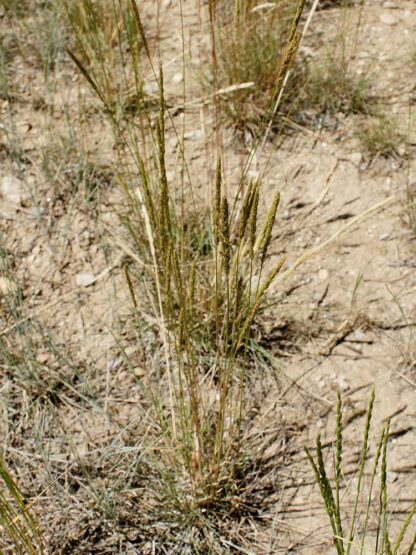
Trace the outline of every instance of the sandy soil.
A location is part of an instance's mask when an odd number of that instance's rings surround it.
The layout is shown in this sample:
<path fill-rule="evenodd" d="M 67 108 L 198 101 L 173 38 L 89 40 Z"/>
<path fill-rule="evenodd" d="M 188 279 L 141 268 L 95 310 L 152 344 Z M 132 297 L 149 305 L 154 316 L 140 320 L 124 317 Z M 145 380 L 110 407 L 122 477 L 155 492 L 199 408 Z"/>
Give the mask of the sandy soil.
<path fill-rule="evenodd" d="M 146 439 L 143 430 L 143 395 L 136 382 L 141 370 L 134 334 L 129 325 L 130 306 L 121 268 L 122 257 L 113 242 L 120 228 L 118 213 L 124 202 L 111 166 L 114 146 L 110 128 L 69 60 L 60 60 L 55 85 L 45 93 L 42 67 L 35 53 L 24 55 L 11 46 L 10 77 L 12 97 L 1 99 L 0 183 L 2 196 L 0 206 L 1 247 L 7 253 L 9 267 L 1 278 L 2 306 L 18 286 L 15 319 L 5 309 L 0 312 L 1 338 L 11 355 L 1 363 L 0 432 L 4 457 L 26 494 L 36 498 L 36 508 L 49 546 L 48 553 L 189 553 L 191 547 L 160 547 L 157 542 L 159 527 L 144 518 L 139 504 L 153 505 L 145 486 L 147 468 L 140 463 Z M 232 525 L 246 553 L 334 553 L 317 486 L 301 447 L 312 446 L 319 431 L 328 446 L 334 437 L 336 390 L 342 390 L 345 406 L 346 477 L 358 463 L 366 406 L 372 385 L 376 386 L 373 438 L 390 417 L 389 476 L 393 528 L 416 500 L 415 462 L 416 346 L 414 331 L 416 316 L 416 235 L 408 224 L 407 191 L 410 186 L 416 195 L 415 132 L 409 121 L 409 103 L 414 96 L 416 59 L 411 60 L 416 24 L 416 7 L 413 1 L 387 2 L 372 0 L 367 3 L 358 57 L 362 63 L 372 60 L 375 92 L 382 97 L 386 112 L 394 114 L 408 138 L 407 149 L 394 157 L 369 159 L 354 134 L 362 116 L 340 117 L 322 128 L 303 128 L 267 143 L 256 168 L 265 169 L 264 192 L 282 191 L 282 200 L 269 265 L 284 253 L 289 267 L 307 250 L 323 246 L 285 281 L 276 281 L 271 296 L 280 302 L 267 309 L 258 325 L 262 344 L 273 356 L 274 371 L 263 371 L 252 391 L 260 398 L 253 418 L 252 439 L 263 465 L 257 484 L 251 484 L 257 512 Z M 180 10 L 177 2 L 165 2 L 161 38 L 168 103 L 179 126 L 185 117 L 173 109 L 180 101 L 182 81 Z M 206 180 L 212 180 L 214 153 L 207 149 L 211 125 L 209 107 L 195 101 L 186 113 L 186 153 L 201 194 Z M 201 98 L 194 71 L 207 43 L 194 2 L 183 2 L 187 52 L 187 98 Z M 229 128 L 223 131 L 226 172 L 231 184 L 249 150 Z M 79 148 L 91 154 L 94 163 L 85 169 L 80 158 L 66 147 L 70 126 Z M 317 11 L 310 33 L 316 32 L 334 17 L 335 9 Z M 167 146 L 173 175 L 177 153 L 175 138 L 171 129 Z M 8 28 L 5 14 L 0 21 L 6 40 L 21 28 Z M 345 494 L 346 511 L 352 510 L 353 477 Z M 126 365 L 121 350 L 126 349 L 133 362 L 133 370 Z M 89 188 L 98 182 L 99 192 L 89 200 Z M 223 553 L 234 552 L 231 544 L 223 544 Z M 31 335 L 32 341 L 22 341 L 20 331 Z M 152 349 L 158 339 L 148 338 Z"/>

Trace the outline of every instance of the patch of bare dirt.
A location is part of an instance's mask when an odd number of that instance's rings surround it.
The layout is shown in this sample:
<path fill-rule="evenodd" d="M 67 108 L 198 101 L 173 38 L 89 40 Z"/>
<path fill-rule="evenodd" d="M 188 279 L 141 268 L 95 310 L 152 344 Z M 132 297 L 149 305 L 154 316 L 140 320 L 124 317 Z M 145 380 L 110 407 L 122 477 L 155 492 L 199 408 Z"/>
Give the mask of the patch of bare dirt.
<path fill-rule="evenodd" d="M 47 553 L 192 553 L 192 538 L 165 532 L 172 524 L 145 520 L 155 506 L 145 487 L 150 470 L 143 461 L 150 426 L 140 381 L 143 352 L 130 328 L 131 310 L 122 272 L 123 256 L 116 251 L 111 235 L 121 229 L 118 213 L 123 209 L 122 195 L 110 165 L 114 146 L 110 128 L 69 60 L 62 61 L 56 89 L 45 95 L 42 70 L 37 62 L 20 54 L 9 31 L 11 94 L 1 100 L 2 129 L 0 230 L 4 275 L 1 285 L 0 337 L 8 354 L 0 363 L 2 397 L 0 430 L 4 457 L 27 495 L 36 499 L 36 510 L 49 545 Z M 306 251 L 319 249 L 285 281 L 277 281 L 271 297 L 277 302 L 266 309 L 256 328 L 260 344 L 274 359 L 261 364 L 259 383 L 252 386 L 254 404 L 248 441 L 254 454 L 244 501 L 256 507 L 256 514 L 241 511 L 239 518 L 225 520 L 233 531 L 224 530 L 223 553 L 232 553 L 234 541 L 252 553 L 334 553 L 329 528 L 303 445 L 312 446 L 317 433 L 321 433 L 328 448 L 334 438 L 336 390 L 342 391 L 345 407 L 346 483 L 357 465 L 367 403 L 372 385 L 376 387 L 373 438 L 390 418 L 389 479 L 393 529 L 416 500 L 415 464 L 416 346 L 414 335 L 416 315 L 416 237 L 406 222 L 406 188 L 416 183 L 415 134 L 409 122 L 409 103 L 415 84 L 409 44 L 416 31 L 415 3 L 405 0 L 399 3 L 368 1 L 358 56 L 363 63 L 371 60 L 375 90 L 408 135 L 408 151 L 392 158 L 369 159 L 353 133 L 361 117 L 339 117 L 331 128 L 303 130 L 268 143 L 257 168 L 267 167 L 264 182 L 266 196 L 278 189 L 283 195 L 270 265 L 284 253 L 289 269 Z M 186 75 L 189 98 L 199 98 L 184 115 L 179 107 L 183 75 L 181 15 L 178 2 L 164 2 L 160 37 L 165 64 L 166 97 L 176 125 L 186 124 L 185 151 L 201 197 L 207 197 L 215 166 L 214 153 L 205 147 L 214 129 L 198 84 L 196 66 L 208 47 L 194 3 L 182 4 L 187 48 L 191 49 Z M 223 132 L 224 166 L 232 184 L 247 153 L 230 128 Z M 171 128 L 167 139 L 170 176 L 174 175 L 179 145 Z M 76 134 L 77 152 L 67 153 L 68 118 Z M 316 13 L 316 26 L 324 25 L 334 7 Z M 157 338 L 149 335 L 146 347 L 152 357 L 158 348 Z M 158 544 L 158 537 L 182 537 L 179 543 L 166 539 L 166 549 Z M 92 156 L 88 167 L 78 155 L 79 150 Z M 4 308 L 13 295 L 14 317 Z M 31 342 L 23 343 L 19 331 L 30 334 Z M 351 509 L 351 498 L 345 494 L 346 513 Z M 133 365 L 126 364 L 126 351 Z"/>

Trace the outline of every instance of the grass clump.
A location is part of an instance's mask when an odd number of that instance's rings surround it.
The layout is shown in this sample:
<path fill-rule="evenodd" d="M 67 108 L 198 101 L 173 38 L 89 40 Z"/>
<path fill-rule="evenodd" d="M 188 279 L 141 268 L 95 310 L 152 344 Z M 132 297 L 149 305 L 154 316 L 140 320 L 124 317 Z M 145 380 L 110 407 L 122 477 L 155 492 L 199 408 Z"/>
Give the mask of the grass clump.
<path fill-rule="evenodd" d="M 141 172 L 141 198 L 129 198 L 131 213 L 128 218 L 128 227 L 148 271 L 148 289 L 151 294 L 151 304 L 157 308 L 154 317 L 161 327 L 164 349 L 164 386 L 150 378 L 147 384 L 156 403 L 156 417 L 163 435 L 163 451 L 167 456 L 166 464 L 177 474 L 190 481 L 193 500 L 198 506 L 211 504 L 224 495 L 236 470 L 242 451 L 242 425 L 244 420 L 245 392 L 248 377 L 247 342 L 252 324 L 270 285 L 283 265 L 283 259 L 262 279 L 263 267 L 267 254 L 279 200 L 277 193 L 265 221 L 258 231 L 258 208 L 261 185 L 257 182 L 249 183 L 243 197 L 239 221 L 236 205 L 230 202 L 223 188 L 221 163 L 218 164 L 211 209 L 202 214 L 204 247 L 200 249 L 201 241 L 195 242 L 194 229 L 186 224 L 189 207 L 181 208 L 174 199 L 175 184 L 169 183 L 165 172 L 163 92 L 158 123 L 158 182 L 151 183 L 149 170 L 144 167 L 143 160 L 137 159 Z M 134 280 L 128 278 L 133 300 L 136 304 L 139 277 Z M 146 231 L 140 236 L 136 222 Z"/>
<path fill-rule="evenodd" d="M 370 157 L 380 156 L 385 158 L 399 154 L 399 148 L 403 142 L 404 137 L 397 127 L 397 123 L 393 120 L 383 115 L 376 116 L 367 120 L 362 124 L 361 129 L 356 133 L 363 147 Z"/>
<path fill-rule="evenodd" d="M 100 81 L 76 54 L 71 54 L 78 67 L 107 109 L 120 146 L 119 176 L 126 194 L 127 208 L 124 219 L 130 240 L 122 246 L 127 256 L 125 275 L 139 326 L 144 317 L 161 339 L 163 357 L 155 370 L 153 361 L 142 381 L 157 428 L 157 448 L 162 476 L 182 507 L 208 507 L 227 497 L 243 455 L 243 436 L 249 363 L 247 344 L 253 322 L 273 281 L 283 266 L 284 260 L 280 260 L 266 274 L 265 266 L 280 198 L 279 192 L 275 194 L 264 222 L 259 221 L 258 209 L 261 196 L 261 183 L 242 178 L 232 199 L 225 190 L 221 160 L 217 165 L 214 183 L 205 185 L 212 188 L 211 201 L 202 208 L 189 175 L 181 143 L 180 169 L 172 179 L 166 152 L 166 127 L 172 122 L 166 107 L 163 68 L 154 76 L 159 88 L 159 112 L 157 118 L 146 112 L 140 120 L 139 131 L 110 107 L 106 80 Z M 133 0 L 131 6 L 135 20 L 136 43 L 141 41 L 150 62 L 149 48 L 138 7 Z M 287 63 L 278 70 L 281 83 L 288 68 Z M 138 83 L 141 73 L 139 64 L 132 63 Z M 147 290 L 146 299 L 139 293 Z M 90 0 L 82 0 L 86 7 Z"/>
<path fill-rule="evenodd" d="M 137 107 L 138 98 L 143 94 L 140 73 L 138 69 L 139 59 L 143 44 L 140 37 L 136 32 L 132 6 L 130 0 L 106 0 L 98 2 L 90 0 L 65 1 L 67 15 L 75 38 L 75 43 L 71 49 L 97 87 L 105 96 L 104 100 L 106 107 L 112 110 L 125 110 Z"/>
<path fill-rule="evenodd" d="M 284 0 L 276 2 L 261 3 L 256 0 L 236 0 L 230 3 L 212 1 L 210 11 L 214 47 L 213 52 L 213 69 L 212 84 L 215 91 L 219 90 L 223 91 L 220 97 L 222 110 L 235 127 L 241 130 L 248 129 L 255 131 L 264 124 L 281 89 L 280 77 L 286 74 L 293 62 L 299 44 L 293 40 L 305 2 L 294 0 Z M 289 95 L 284 95 L 280 103 L 288 108 L 292 102 L 300 82 L 299 73 L 297 70 L 291 77 L 287 89 L 291 91 Z"/>
<path fill-rule="evenodd" d="M 416 545 L 416 533 L 410 539 L 409 550 L 403 550 L 402 544 L 416 511 L 416 504 L 409 512 L 395 540 L 392 540 L 389 530 L 389 517 L 391 510 L 388 499 L 387 482 L 387 453 L 389 437 L 389 424 L 382 430 L 380 438 L 377 444 L 370 477 L 369 491 L 364 493 L 364 485 L 365 469 L 369 451 L 369 437 L 375 397 L 373 390 L 369 401 L 366 418 L 360 459 L 356 475 L 357 484 L 353 509 L 346 517 L 341 510 L 341 491 L 343 484 L 342 463 L 344 456 L 343 427 L 342 420 L 342 402 L 339 392 L 336 413 L 336 436 L 334 448 L 334 487 L 331 483 L 324 460 L 323 449 L 320 434 L 316 442 L 316 458 L 313 457 L 309 449 L 305 448 L 306 454 L 313 469 L 321 494 L 325 509 L 331 525 L 333 541 L 338 555 L 349 555 L 353 553 L 368 553 L 370 540 L 374 540 L 371 552 L 377 555 L 396 555 L 400 553 L 412 554 Z M 375 537 L 370 536 L 370 519 L 374 513 L 372 505 L 373 493 L 376 483 L 377 473 L 381 474 L 378 497 L 377 522 Z"/>
<path fill-rule="evenodd" d="M 310 78 L 305 88 L 305 107 L 312 107 L 317 113 L 334 115 L 338 113 L 351 114 L 370 114 L 372 109 L 372 101 L 369 92 L 371 82 L 367 75 L 358 75 L 351 65 L 350 61 L 342 56 L 338 58 L 336 52 L 325 55 L 323 60 L 311 66 L 309 72 Z"/>
<path fill-rule="evenodd" d="M 299 99 L 299 110 L 311 110 L 316 113 L 334 115 L 338 113 L 348 114 L 371 114 L 374 108 L 375 99 L 371 93 L 371 72 L 368 66 L 357 67 L 357 55 L 359 47 L 359 40 L 362 35 L 363 11 L 363 4 L 361 3 L 354 12 L 347 6 L 351 4 L 345 1 L 335 2 L 341 8 L 336 19 L 336 28 L 334 34 L 324 33 L 325 41 L 318 57 L 307 64 L 307 81 Z"/>
<path fill-rule="evenodd" d="M 311 50 L 310 37 L 306 39 L 306 50 L 296 66 L 291 67 L 299 45 L 292 44 L 289 57 L 286 46 L 293 36 L 293 20 L 298 26 L 305 3 L 292 0 L 285 0 L 278 2 L 260 3 L 254 0 L 236 0 L 228 4 L 212 2 L 211 15 L 214 41 L 212 81 L 214 92 L 220 91 L 220 104 L 222 111 L 237 129 L 255 132 L 262 128 L 265 122 L 272 120 L 268 127 L 277 128 L 278 121 L 290 117 L 302 121 L 309 121 L 322 114 L 369 114 L 373 112 L 374 99 L 371 93 L 371 75 L 368 67 L 358 68 L 356 61 L 362 26 L 362 5 L 357 7 L 358 15 L 352 15 L 349 1 L 340 1 L 318 4 L 318 7 L 338 7 L 335 32 L 324 30 L 324 44 L 319 47 L 317 56 L 307 57 L 306 52 Z M 285 65 L 286 80 L 283 91 L 280 86 L 279 75 Z M 307 25 L 311 23 L 314 14 L 310 11 Z M 306 4 L 312 10 L 312 3 Z"/>

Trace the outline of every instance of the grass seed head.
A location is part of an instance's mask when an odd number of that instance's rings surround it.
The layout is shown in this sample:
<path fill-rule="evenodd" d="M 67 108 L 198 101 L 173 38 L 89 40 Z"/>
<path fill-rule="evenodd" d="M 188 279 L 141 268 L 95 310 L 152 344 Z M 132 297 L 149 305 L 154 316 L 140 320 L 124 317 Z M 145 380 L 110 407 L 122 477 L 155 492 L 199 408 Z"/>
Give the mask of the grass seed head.
<path fill-rule="evenodd" d="M 238 228 L 237 236 L 240 242 L 242 240 L 248 227 L 248 223 L 250 215 L 252 205 L 254 198 L 254 194 L 255 186 L 254 182 L 250 182 L 246 193 L 243 201 L 243 205 L 241 211 L 241 215 Z"/>
<path fill-rule="evenodd" d="M 256 188 L 253 194 L 253 200 L 249 220 L 249 237 L 250 253 L 250 257 L 253 261 L 254 255 L 254 250 L 256 241 L 257 221 L 258 214 L 259 194 L 259 185 L 257 184 Z"/>
<path fill-rule="evenodd" d="M 271 207 L 267 215 L 266 220 L 261 233 L 259 240 L 259 244 L 258 249 L 260 252 L 261 259 L 261 263 L 263 264 L 267 254 L 268 248 L 270 244 L 271 239 L 273 230 L 273 226 L 275 221 L 277 209 L 279 205 L 280 201 L 280 194 L 278 191 L 274 196 Z"/>
<path fill-rule="evenodd" d="M 229 211 L 228 198 L 224 195 L 221 202 L 221 252 L 224 265 L 224 270 L 226 275 L 228 276 L 230 272 L 231 256 L 231 239 L 230 232 Z"/>
<path fill-rule="evenodd" d="M 221 208 L 221 202 L 222 180 L 222 176 L 221 159 L 219 159 L 217 163 L 216 174 L 215 186 L 214 207 L 214 231 L 215 241 L 218 246 L 220 239 L 220 230 Z"/>

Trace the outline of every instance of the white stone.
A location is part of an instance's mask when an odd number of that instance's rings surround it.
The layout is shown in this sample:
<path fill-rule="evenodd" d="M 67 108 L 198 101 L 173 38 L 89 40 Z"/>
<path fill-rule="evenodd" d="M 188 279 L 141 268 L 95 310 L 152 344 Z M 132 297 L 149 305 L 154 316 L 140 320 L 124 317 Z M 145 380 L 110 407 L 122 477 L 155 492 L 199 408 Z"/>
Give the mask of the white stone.
<path fill-rule="evenodd" d="M 365 336 L 364 332 L 360 330 L 356 330 L 353 335 L 354 340 L 357 341 L 363 341 L 365 340 Z"/>
<path fill-rule="evenodd" d="M 76 286 L 81 287 L 87 287 L 95 282 L 95 276 L 91 273 L 80 273 L 75 276 L 75 280 Z"/>
<path fill-rule="evenodd" d="M 349 157 L 350 161 L 355 164 L 360 164 L 362 160 L 362 153 L 360 152 L 353 152 Z"/>
<path fill-rule="evenodd" d="M 159 89 L 159 87 L 157 83 L 153 82 L 149 83 L 145 83 L 143 86 L 143 92 L 146 94 L 150 95 L 150 96 L 155 94 L 158 93 Z"/>
<path fill-rule="evenodd" d="M 19 179 L 12 175 L 7 175 L 2 178 L 1 184 L 1 193 L 4 199 L 8 202 L 12 204 L 19 205 L 28 199 L 28 195 L 25 191 L 23 182 Z"/>
<path fill-rule="evenodd" d="M 184 139 L 188 140 L 192 140 L 201 139 L 202 137 L 202 133 L 201 129 L 197 129 L 195 130 L 186 132 L 184 135 Z"/>
<path fill-rule="evenodd" d="M 180 72 L 178 72 L 173 75 L 172 80 L 173 83 L 178 84 L 182 82 L 184 78 L 183 74 Z"/>
<path fill-rule="evenodd" d="M 398 474 L 392 471 L 387 471 L 386 476 L 388 482 L 390 483 L 394 483 L 398 478 Z"/>
<path fill-rule="evenodd" d="M 387 25 L 395 25 L 398 21 L 396 17 L 392 14 L 388 12 L 387 12 L 380 14 L 379 18 L 381 22 Z"/>
<path fill-rule="evenodd" d="M 123 360 L 121 357 L 117 357 L 117 358 L 109 360 L 107 363 L 107 367 L 108 371 L 113 371 L 119 369 L 123 362 Z"/>
<path fill-rule="evenodd" d="M 340 375 L 338 379 L 338 385 L 341 392 L 343 392 L 347 391 L 350 387 L 347 380 L 346 380 L 345 376 L 341 375 Z"/>
<path fill-rule="evenodd" d="M 322 269 L 318 271 L 318 276 L 321 281 L 326 281 L 329 277 L 329 271 L 326 269 Z"/>

